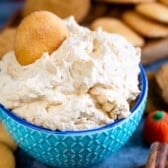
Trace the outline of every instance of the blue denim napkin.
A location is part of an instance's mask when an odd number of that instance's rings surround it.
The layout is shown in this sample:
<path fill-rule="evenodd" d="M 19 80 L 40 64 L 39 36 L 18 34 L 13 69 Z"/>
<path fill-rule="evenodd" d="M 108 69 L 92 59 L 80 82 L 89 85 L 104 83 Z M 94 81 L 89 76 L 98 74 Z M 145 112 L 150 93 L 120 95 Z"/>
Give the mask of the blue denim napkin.
<path fill-rule="evenodd" d="M 20 3 L 9 2 L 5 2 L 1 0 L 0 1 L 0 28 L 6 23 L 9 18 L 13 15 L 16 10 L 21 8 L 23 5 L 23 3 L 19 2 Z"/>

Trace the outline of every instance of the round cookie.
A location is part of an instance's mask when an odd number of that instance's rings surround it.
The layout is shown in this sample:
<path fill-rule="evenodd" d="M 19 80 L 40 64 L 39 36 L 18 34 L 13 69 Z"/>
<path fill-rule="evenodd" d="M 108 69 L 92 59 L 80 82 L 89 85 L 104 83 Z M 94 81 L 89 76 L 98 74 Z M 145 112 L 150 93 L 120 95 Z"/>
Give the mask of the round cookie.
<path fill-rule="evenodd" d="M 64 18 L 71 16 L 71 15 L 75 17 L 76 21 L 80 22 L 85 18 L 89 11 L 91 5 L 90 4 L 90 0 L 34 0 L 27 0 L 23 9 L 23 13 L 22 11 L 24 17 L 28 15 L 29 14 L 34 11 L 45 10 L 52 12 L 59 16 L 59 17 Z"/>
<path fill-rule="evenodd" d="M 16 144 L 11 138 L 3 126 L 1 122 L 0 125 L 0 142 L 2 142 L 8 146 L 14 151 L 17 149 L 17 145 Z"/>
<path fill-rule="evenodd" d="M 12 152 L 5 144 L 1 143 L 0 144 L 0 168 L 15 168 L 15 160 L 14 156 Z"/>
<path fill-rule="evenodd" d="M 17 29 L 14 47 L 15 48 L 15 52 L 16 58 L 21 65 L 26 65 L 30 64 L 34 62 L 41 57 L 44 52 L 46 52 L 50 53 L 57 49 L 66 38 L 67 38 L 68 34 L 68 30 L 63 21 L 53 13 L 46 11 L 38 11 L 32 13 L 23 19 L 21 23 Z"/>
<path fill-rule="evenodd" d="M 1 34 L 0 32 L 0 59 L 9 51 L 14 49 L 14 42 L 16 31 L 16 29 L 14 28 L 8 28 L 4 30 L 3 30 Z"/>
<path fill-rule="evenodd" d="M 145 16 L 157 21 L 165 23 L 168 23 L 168 7 L 159 3 L 155 2 L 151 3 L 146 3 L 138 4 L 136 7 L 136 11 Z"/>
<path fill-rule="evenodd" d="M 100 27 L 105 31 L 111 33 L 118 33 L 126 37 L 127 40 L 136 46 L 143 46 L 144 44 L 144 39 L 132 30 L 126 25 L 121 21 L 115 18 L 109 17 L 101 17 L 103 18 L 99 18 L 92 22 L 91 27 L 90 25 L 91 29 L 95 30 L 99 27 Z"/>
<path fill-rule="evenodd" d="M 126 11 L 123 15 L 122 17 L 125 23 L 127 24 L 133 29 L 140 34 L 146 37 L 151 38 L 159 38 L 168 37 L 168 27 L 167 29 L 166 25 L 156 22 L 145 17 L 144 17 L 136 12 L 132 11 Z"/>

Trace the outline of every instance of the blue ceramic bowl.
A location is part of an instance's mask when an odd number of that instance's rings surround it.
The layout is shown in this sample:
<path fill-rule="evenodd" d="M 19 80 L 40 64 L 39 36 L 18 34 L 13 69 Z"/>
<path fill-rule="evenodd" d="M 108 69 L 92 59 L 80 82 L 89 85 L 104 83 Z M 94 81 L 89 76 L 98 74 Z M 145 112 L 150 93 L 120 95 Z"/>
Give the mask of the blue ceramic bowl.
<path fill-rule="evenodd" d="M 129 118 L 119 120 L 113 123 L 100 128 L 96 129 L 81 131 L 53 131 L 33 125 L 18 117 L 1 105 L 0 106 L 0 116 L 5 127 L 11 136 L 21 148 L 31 156 L 47 165 L 66 168 L 67 167 L 86 167 L 90 165 L 95 164 L 103 160 L 108 157 L 113 153 L 118 150 L 126 143 L 137 127 L 141 119 L 146 103 L 148 86 L 146 77 L 145 72 L 141 64 L 139 69 L 141 70 L 140 77 L 140 83 L 141 93 L 136 103 L 131 111 L 132 113 Z"/>

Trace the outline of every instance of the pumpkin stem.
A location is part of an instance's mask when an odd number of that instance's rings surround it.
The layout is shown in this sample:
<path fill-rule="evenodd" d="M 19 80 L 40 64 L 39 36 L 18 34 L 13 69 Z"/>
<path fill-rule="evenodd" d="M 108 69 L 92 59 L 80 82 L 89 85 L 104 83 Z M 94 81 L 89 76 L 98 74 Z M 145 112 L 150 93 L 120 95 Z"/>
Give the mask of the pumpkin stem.
<path fill-rule="evenodd" d="M 160 120 L 164 117 L 164 112 L 163 111 L 160 111 L 156 112 L 153 116 L 153 118 L 155 121 Z"/>

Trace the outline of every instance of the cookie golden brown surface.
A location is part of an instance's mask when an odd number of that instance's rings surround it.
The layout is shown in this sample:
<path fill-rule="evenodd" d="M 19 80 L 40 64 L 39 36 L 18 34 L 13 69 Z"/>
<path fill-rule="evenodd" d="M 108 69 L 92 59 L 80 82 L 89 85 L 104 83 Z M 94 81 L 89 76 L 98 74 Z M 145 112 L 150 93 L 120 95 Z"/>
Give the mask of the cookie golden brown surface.
<path fill-rule="evenodd" d="M 168 7 L 160 3 L 154 2 L 152 3 L 143 3 L 136 6 L 136 11 L 145 16 L 157 21 L 165 23 L 168 23 Z"/>
<path fill-rule="evenodd" d="M 71 15 L 74 16 L 77 21 L 80 22 L 85 18 L 89 11 L 90 7 L 90 0 L 34 0 L 26 0 L 26 2 L 22 12 L 24 17 L 31 13 L 32 12 L 42 10 L 46 10 L 54 13 L 59 16 L 59 17 L 64 18 L 71 16 Z"/>
<path fill-rule="evenodd" d="M 1 143 L 0 144 L 0 168 L 15 168 L 15 160 L 14 156 L 12 152 L 5 144 Z"/>
<path fill-rule="evenodd" d="M 6 29 L 2 32 L 0 34 L 0 59 L 9 51 L 14 49 L 14 41 L 16 30 L 15 28 L 8 28 Z"/>
<path fill-rule="evenodd" d="M 5 144 L 9 147 L 14 151 L 17 149 L 17 145 L 16 144 L 11 138 L 8 133 L 3 126 L 1 122 L 0 125 L 0 142 L 4 143 Z"/>
<path fill-rule="evenodd" d="M 144 39 L 132 30 L 126 25 L 123 22 L 116 18 L 108 17 L 101 17 L 103 18 L 99 18 L 92 22 L 90 26 L 92 30 L 96 30 L 99 26 L 100 27 L 105 31 L 111 33 L 118 33 L 122 35 L 130 42 L 136 46 L 143 46 L 144 44 Z"/>
<path fill-rule="evenodd" d="M 23 19 L 21 23 L 17 29 L 14 47 L 15 48 L 15 52 L 16 58 L 21 65 L 27 65 L 32 63 L 41 57 L 44 52 L 52 53 L 55 49 L 57 49 L 66 38 L 68 35 L 68 30 L 63 21 L 53 13 L 46 11 L 38 11 L 32 13 Z"/>
<path fill-rule="evenodd" d="M 160 38 L 167 37 L 168 35 L 168 27 L 152 20 L 150 20 L 133 11 L 128 11 L 123 14 L 123 19 L 125 22 L 126 23 L 136 31 L 142 35 L 149 38 Z"/>
<path fill-rule="evenodd" d="M 160 0 L 160 2 L 166 5 L 168 5 L 168 0 Z"/>

